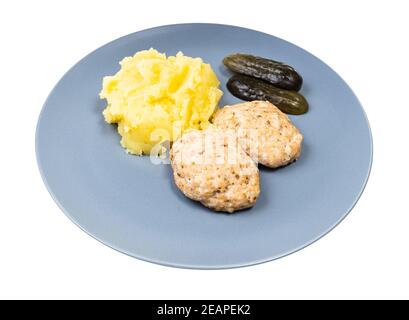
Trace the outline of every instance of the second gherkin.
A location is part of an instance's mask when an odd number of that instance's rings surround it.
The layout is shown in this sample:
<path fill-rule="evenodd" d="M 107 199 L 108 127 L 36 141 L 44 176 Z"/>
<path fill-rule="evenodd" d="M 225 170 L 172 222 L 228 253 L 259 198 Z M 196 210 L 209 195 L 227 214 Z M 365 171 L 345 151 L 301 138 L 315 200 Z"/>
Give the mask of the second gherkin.
<path fill-rule="evenodd" d="M 224 65 L 234 72 L 263 80 L 279 88 L 294 91 L 300 91 L 303 81 L 303 80 L 299 73 L 292 67 L 284 63 L 273 60 L 247 54 L 236 53 L 225 57 L 223 60 Z"/>

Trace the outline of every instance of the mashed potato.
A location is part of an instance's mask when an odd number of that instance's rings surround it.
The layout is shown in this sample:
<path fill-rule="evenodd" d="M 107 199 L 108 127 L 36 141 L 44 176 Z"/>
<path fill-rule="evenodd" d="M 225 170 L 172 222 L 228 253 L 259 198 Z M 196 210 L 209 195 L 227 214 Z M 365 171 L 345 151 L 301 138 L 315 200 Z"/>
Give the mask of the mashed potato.
<path fill-rule="evenodd" d="M 159 145 L 164 141 L 174 141 L 185 131 L 192 129 L 205 129 L 209 124 L 209 119 L 216 109 L 223 92 L 218 88 L 219 82 L 210 65 L 203 63 L 202 59 L 185 56 L 180 52 L 175 56 L 169 57 L 153 49 L 138 52 L 132 57 L 126 57 L 120 62 L 121 68 L 119 72 L 112 76 L 103 77 L 103 87 L 99 97 L 107 100 L 107 106 L 103 113 L 105 120 L 109 123 L 118 123 L 118 132 L 122 136 L 121 145 L 130 153 L 140 155 L 152 152 L 160 154 L 164 150 Z"/>

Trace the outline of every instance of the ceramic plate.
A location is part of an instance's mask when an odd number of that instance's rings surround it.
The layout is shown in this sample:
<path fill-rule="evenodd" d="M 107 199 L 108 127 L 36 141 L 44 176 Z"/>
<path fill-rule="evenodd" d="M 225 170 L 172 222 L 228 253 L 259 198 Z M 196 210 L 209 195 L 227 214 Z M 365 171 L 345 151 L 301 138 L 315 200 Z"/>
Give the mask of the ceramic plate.
<path fill-rule="evenodd" d="M 323 236 L 341 221 L 353 207 L 362 193 L 369 175 L 372 158 L 372 139 L 366 116 L 358 100 L 350 88 L 330 67 L 308 52 L 286 41 L 264 33 L 234 26 L 207 24 L 182 24 L 158 27 L 134 33 L 107 44 L 85 57 L 63 76 L 49 96 L 40 115 L 36 135 L 36 148 L 38 164 L 45 183 L 53 198 L 68 217 L 90 235 L 107 245 L 131 256 L 144 260 L 171 266 L 208 269 L 238 267 L 269 261 L 299 250 Z M 198 57 L 211 64 L 221 82 L 221 88 L 225 93 L 219 105 L 233 104 L 240 101 L 227 92 L 225 85 L 230 74 L 222 64 L 223 57 L 231 53 L 244 52 L 283 61 L 295 67 L 304 77 L 304 85 L 301 92 L 310 102 L 310 110 L 306 115 L 290 117 L 305 137 L 301 158 L 296 163 L 278 170 L 260 168 L 261 196 L 253 208 L 233 215 L 216 213 L 184 197 L 174 185 L 170 165 L 153 165 L 149 158 L 126 154 L 120 144 L 116 126 L 106 124 L 101 113 L 107 103 L 98 97 L 103 77 L 118 72 L 121 58 L 152 47 L 171 56 L 180 51 L 189 56 Z"/>

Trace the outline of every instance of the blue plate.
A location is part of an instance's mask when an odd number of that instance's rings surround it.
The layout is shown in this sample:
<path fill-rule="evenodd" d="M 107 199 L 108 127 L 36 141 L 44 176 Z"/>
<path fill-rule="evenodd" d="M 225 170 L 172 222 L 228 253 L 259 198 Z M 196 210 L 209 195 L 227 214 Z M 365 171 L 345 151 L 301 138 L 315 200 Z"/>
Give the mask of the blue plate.
<path fill-rule="evenodd" d="M 66 73 L 50 94 L 39 117 L 36 135 L 36 148 L 38 164 L 45 183 L 53 198 L 68 217 L 86 232 L 106 245 L 136 258 L 169 266 L 207 269 L 239 267 L 269 261 L 294 252 L 314 242 L 335 227 L 351 210 L 362 193 L 370 172 L 372 157 L 372 139 L 366 116 L 357 98 L 345 82 L 327 65 L 301 48 L 268 34 L 233 26 L 209 24 L 179 24 L 159 27 L 138 32 L 111 42 L 88 55 Z M 232 215 L 215 213 L 184 197 L 174 185 L 169 165 L 153 165 L 148 157 L 139 157 L 126 154 L 120 145 L 116 127 L 105 123 L 101 113 L 106 103 L 98 98 L 103 77 L 118 72 L 121 58 L 152 47 L 171 56 L 182 50 L 188 56 L 201 57 L 212 66 L 221 82 L 224 93 L 220 106 L 240 102 L 227 91 L 225 84 L 230 74 L 221 63 L 224 56 L 237 52 L 249 53 L 285 62 L 295 67 L 304 77 L 304 85 L 301 92 L 310 102 L 310 110 L 306 115 L 290 117 L 305 137 L 302 155 L 296 163 L 278 170 L 261 169 L 261 195 L 254 208 Z"/>

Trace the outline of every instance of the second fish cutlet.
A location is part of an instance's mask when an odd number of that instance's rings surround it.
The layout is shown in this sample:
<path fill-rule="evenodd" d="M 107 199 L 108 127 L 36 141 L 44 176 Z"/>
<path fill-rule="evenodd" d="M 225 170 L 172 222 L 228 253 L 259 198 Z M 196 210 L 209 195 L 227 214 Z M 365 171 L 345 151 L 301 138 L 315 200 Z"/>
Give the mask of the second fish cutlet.
<path fill-rule="evenodd" d="M 292 124 L 288 116 L 282 112 L 275 106 L 269 102 L 265 101 L 254 101 L 231 105 L 226 106 L 218 110 L 213 117 L 213 124 L 222 130 L 236 130 L 240 144 L 246 153 L 251 156 L 254 161 L 262 164 L 268 167 L 275 168 L 286 165 L 294 161 L 300 156 L 301 152 L 303 137 L 299 130 Z"/>

